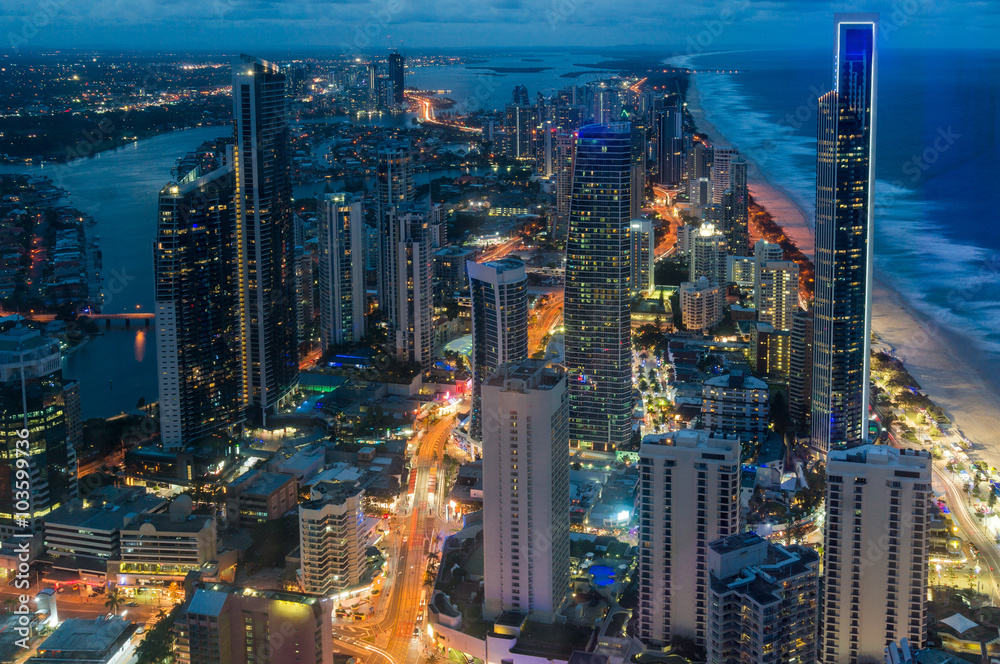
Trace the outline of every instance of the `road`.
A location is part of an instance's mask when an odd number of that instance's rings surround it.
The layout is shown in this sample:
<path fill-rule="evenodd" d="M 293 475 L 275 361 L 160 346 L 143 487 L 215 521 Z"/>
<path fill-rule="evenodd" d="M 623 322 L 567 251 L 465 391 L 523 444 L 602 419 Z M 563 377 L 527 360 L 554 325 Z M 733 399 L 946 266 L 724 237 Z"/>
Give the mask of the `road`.
<path fill-rule="evenodd" d="M 675 247 L 677 240 L 677 227 L 680 222 L 679 218 L 673 211 L 672 207 L 654 205 L 653 208 L 664 221 L 668 228 L 667 232 L 661 236 L 654 249 L 654 253 L 657 258 L 666 254 Z M 668 199 L 668 190 L 661 187 L 653 186 L 655 196 Z"/>
<path fill-rule="evenodd" d="M 562 322 L 564 296 L 564 292 L 555 292 L 547 297 L 545 301 L 537 306 L 533 312 L 528 329 L 528 350 L 529 356 L 537 352 L 544 352 L 545 348 L 542 344 L 543 338 Z"/>
<path fill-rule="evenodd" d="M 430 424 L 419 444 L 418 450 L 411 462 L 411 472 L 416 474 L 413 497 L 408 510 L 396 522 L 390 544 L 398 547 L 398 554 L 392 564 L 392 584 L 380 602 L 374 622 L 360 626 L 338 626 L 334 629 L 337 648 L 358 656 L 367 664 L 415 664 L 421 655 L 420 642 L 414 635 L 415 630 L 424 624 L 417 619 L 425 612 L 421 600 L 430 589 L 424 584 L 429 550 L 439 550 L 439 542 L 435 540 L 439 526 L 436 507 L 440 496 L 430 490 L 431 468 L 440 469 L 446 445 L 455 423 L 454 415 Z"/>
<path fill-rule="evenodd" d="M 997 580 L 997 576 L 1000 572 L 1000 552 L 995 541 L 982 529 L 970 513 L 970 508 L 964 489 L 955 482 L 951 474 L 947 470 L 943 461 L 931 462 L 935 482 L 945 490 L 946 497 L 953 519 L 967 540 L 975 545 L 979 551 L 980 577 L 983 582 L 983 588 L 992 596 L 994 604 L 1000 603 L 1000 585 Z M 890 444 L 897 448 L 902 447 L 893 434 L 889 433 Z"/>

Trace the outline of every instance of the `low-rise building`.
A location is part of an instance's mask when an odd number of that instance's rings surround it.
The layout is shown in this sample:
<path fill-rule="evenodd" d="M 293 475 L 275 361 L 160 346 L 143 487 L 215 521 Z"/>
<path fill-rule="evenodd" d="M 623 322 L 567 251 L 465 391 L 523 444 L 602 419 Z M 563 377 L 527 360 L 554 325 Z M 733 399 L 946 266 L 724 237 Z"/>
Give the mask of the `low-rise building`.
<path fill-rule="evenodd" d="M 109 574 L 119 586 L 159 585 L 183 581 L 189 572 L 199 570 L 216 561 L 218 556 L 217 526 L 214 517 L 194 515 L 179 507 L 176 500 L 168 514 L 145 514 L 131 525 L 121 530 L 121 559 L 119 564 L 109 564 Z"/>
<path fill-rule="evenodd" d="M 270 472 L 257 469 L 246 473 L 230 485 L 225 488 L 227 517 L 229 522 L 245 528 L 253 526 L 260 522 L 274 520 L 295 509 L 298 503 L 298 481 L 294 474 Z"/>
<path fill-rule="evenodd" d="M 118 616 L 108 616 L 95 619 L 70 618 L 64 621 L 38 647 L 37 654 L 26 661 L 32 664 L 65 664 L 69 662 L 76 664 L 123 664 L 132 658 L 134 650 L 132 637 L 138 626 Z"/>
<path fill-rule="evenodd" d="M 286 592 L 254 589 L 214 584 L 195 586 L 183 605 L 175 622 L 173 652 L 177 661 L 188 664 L 333 664 L 332 620 L 332 599 Z"/>

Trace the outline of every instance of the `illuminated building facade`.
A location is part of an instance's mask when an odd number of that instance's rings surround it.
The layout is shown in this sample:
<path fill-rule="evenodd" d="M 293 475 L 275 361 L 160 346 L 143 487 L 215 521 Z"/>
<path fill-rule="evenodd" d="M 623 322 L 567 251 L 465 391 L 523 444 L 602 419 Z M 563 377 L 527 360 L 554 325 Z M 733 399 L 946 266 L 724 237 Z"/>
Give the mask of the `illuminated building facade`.
<path fill-rule="evenodd" d="M 814 335 L 812 410 L 812 443 L 821 450 L 863 444 L 867 438 L 872 290 L 873 178 L 876 117 L 878 16 L 874 14 L 837 14 L 836 23 L 835 89 L 820 97 L 818 111 Z"/>

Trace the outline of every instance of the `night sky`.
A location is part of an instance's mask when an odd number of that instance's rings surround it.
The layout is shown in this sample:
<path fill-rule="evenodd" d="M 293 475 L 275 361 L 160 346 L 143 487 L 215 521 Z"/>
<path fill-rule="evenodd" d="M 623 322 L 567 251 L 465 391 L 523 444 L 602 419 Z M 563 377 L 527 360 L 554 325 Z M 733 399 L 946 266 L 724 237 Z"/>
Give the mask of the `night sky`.
<path fill-rule="evenodd" d="M 387 46 L 403 44 L 407 50 L 446 51 L 460 48 L 649 46 L 672 52 L 684 52 L 698 35 L 711 49 L 798 47 L 830 42 L 834 11 L 880 11 L 894 47 L 932 47 L 955 48 L 995 47 L 1000 40 L 1000 2 L 944 0 L 847 1 L 803 0 L 786 1 L 726 0 L 719 2 L 667 0 L 361 0 L 0 0 L 0 23 L 4 35 L 0 48 L 9 49 L 13 38 L 21 49 L 57 48 L 235 50 L 273 51 L 303 48 L 336 51 L 384 51 Z"/>

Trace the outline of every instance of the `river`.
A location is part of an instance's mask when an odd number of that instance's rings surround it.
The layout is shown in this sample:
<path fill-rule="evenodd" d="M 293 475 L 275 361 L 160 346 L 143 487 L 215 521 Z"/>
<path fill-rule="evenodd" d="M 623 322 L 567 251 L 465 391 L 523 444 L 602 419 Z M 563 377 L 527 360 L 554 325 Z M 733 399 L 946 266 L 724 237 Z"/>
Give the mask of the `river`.
<path fill-rule="evenodd" d="M 216 126 L 177 131 L 142 140 L 120 148 L 66 164 L 31 166 L 0 165 L 1 173 L 27 172 L 46 176 L 69 193 L 64 202 L 92 216 L 96 223 L 87 229 L 88 242 L 100 235 L 103 264 L 104 311 L 108 313 L 153 311 L 153 244 L 155 240 L 157 195 L 170 178 L 170 171 L 176 160 L 208 140 L 229 136 L 228 127 Z M 66 355 L 63 362 L 63 376 L 80 381 L 82 411 L 85 418 L 110 416 L 134 409 L 140 397 L 149 402 L 158 399 L 155 327 L 134 326 L 128 330 L 116 322 Z M 294 189 L 295 197 L 305 197 L 322 193 L 328 182 L 323 181 L 299 186 Z M 455 177 L 466 171 L 450 169 L 416 174 L 414 179 L 418 185 L 443 175 Z"/>

